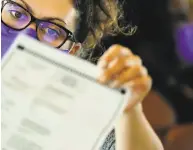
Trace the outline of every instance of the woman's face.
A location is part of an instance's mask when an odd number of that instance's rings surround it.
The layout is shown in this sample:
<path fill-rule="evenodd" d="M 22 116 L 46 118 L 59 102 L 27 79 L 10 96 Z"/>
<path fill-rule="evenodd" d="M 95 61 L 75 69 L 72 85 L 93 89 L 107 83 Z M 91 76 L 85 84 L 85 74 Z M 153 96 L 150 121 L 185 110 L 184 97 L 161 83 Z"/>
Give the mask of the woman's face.
<path fill-rule="evenodd" d="M 32 32 L 35 32 L 36 36 L 37 37 L 38 37 L 40 41 L 44 41 L 46 43 L 50 42 L 54 40 L 58 39 L 58 42 L 54 42 L 50 44 L 51 46 L 60 48 L 62 50 L 70 50 L 72 54 L 78 50 L 78 49 L 82 46 L 78 43 L 73 42 L 69 37 L 64 43 L 62 43 L 63 39 L 67 37 L 68 33 L 74 33 L 76 28 L 76 21 L 78 17 L 78 13 L 74 7 L 73 0 L 45 0 L 47 1 L 39 0 L 12 0 L 13 4 L 6 4 L 2 12 L 3 19 L 5 24 L 8 24 L 8 26 L 12 26 L 15 28 L 17 27 L 15 21 L 20 19 L 21 20 L 18 24 L 19 28 L 23 22 L 28 21 L 28 14 L 27 16 L 25 12 L 22 19 L 21 14 L 15 13 L 19 10 L 21 13 L 22 9 L 14 5 L 15 3 L 18 4 L 24 8 L 33 16 L 38 19 L 46 21 L 41 24 L 39 24 L 38 29 L 39 29 L 37 34 L 37 31 L 36 33 L 37 23 L 32 22 L 24 29 L 18 32 L 17 30 L 17 33 L 24 31 L 28 34 L 33 36 Z M 48 38 L 46 40 L 48 41 L 40 40 L 41 38 L 45 38 L 45 33 Z M 10 36 L 5 34 L 4 34 L 2 29 L 2 36 Z M 18 17 L 19 14 L 19 19 L 13 17 Z M 51 39 L 50 36 L 54 36 Z M 7 39 L 7 37 L 4 38 Z M 66 31 L 71 31 L 69 32 Z"/>

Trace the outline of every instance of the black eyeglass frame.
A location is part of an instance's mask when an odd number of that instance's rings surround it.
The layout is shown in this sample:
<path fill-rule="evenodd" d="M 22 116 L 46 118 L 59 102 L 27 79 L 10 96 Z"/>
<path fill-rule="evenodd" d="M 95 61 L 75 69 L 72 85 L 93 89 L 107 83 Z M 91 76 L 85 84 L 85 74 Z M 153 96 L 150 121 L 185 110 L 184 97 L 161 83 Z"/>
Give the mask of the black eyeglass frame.
<path fill-rule="evenodd" d="M 2 3 L 1 13 L 2 13 L 3 10 L 6 5 L 10 3 L 13 4 L 17 5 L 23 9 L 30 15 L 31 19 L 29 23 L 23 28 L 19 29 L 14 28 L 8 25 L 3 21 L 2 16 L 1 14 L 1 19 L 1 20 L 6 26 L 15 30 L 18 31 L 24 30 L 26 28 L 32 23 L 35 23 L 36 25 L 36 32 L 38 33 L 37 29 L 38 29 L 39 24 L 42 22 L 47 22 L 55 25 L 61 28 L 67 33 L 67 37 L 64 40 L 59 46 L 58 46 L 54 48 L 59 48 L 68 40 L 69 40 L 76 43 L 78 41 L 75 38 L 75 37 L 72 32 L 67 29 L 64 27 L 60 25 L 50 21 L 46 20 L 42 20 L 35 17 L 25 8 L 19 4 L 10 0 L 3 0 Z M 40 42 L 38 35 L 37 37 Z"/>

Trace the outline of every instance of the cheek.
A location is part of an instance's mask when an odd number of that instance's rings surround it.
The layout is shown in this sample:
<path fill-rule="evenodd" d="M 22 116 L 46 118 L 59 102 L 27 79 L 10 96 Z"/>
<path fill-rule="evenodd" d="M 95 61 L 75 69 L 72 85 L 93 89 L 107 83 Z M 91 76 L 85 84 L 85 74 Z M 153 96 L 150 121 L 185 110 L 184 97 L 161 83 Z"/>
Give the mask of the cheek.
<path fill-rule="evenodd" d="M 61 47 L 60 50 L 63 50 L 61 51 L 66 50 L 71 50 L 71 49 L 73 45 L 74 44 L 70 41 L 66 41 Z"/>

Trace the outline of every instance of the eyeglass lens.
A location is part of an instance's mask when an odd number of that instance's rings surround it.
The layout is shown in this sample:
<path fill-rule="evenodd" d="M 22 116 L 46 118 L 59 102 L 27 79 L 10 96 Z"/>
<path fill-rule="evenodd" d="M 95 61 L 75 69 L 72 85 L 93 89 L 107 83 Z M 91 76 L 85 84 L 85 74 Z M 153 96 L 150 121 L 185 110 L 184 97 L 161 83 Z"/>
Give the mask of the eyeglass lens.
<path fill-rule="evenodd" d="M 4 23 L 14 29 L 18 30 L 23 29 L 28 26 L 31 22 L 32 18 L 29 12 L 28 12 L 24 9 L 18 5 L 14 3 L 8 3 L 3 7 L 2 14 L 2 19 Z M 40 21 L 37 25 L 37 35 L 39 40 L 54 47 L 58 47 L 62 45 L 67 39 L 68 37 L 68 33 L 62 28 L 53 23 L 44 21 Z"/>
<path fill-rule="evenodd" d="M 31 17 L 29 13 L 21 7 L 15 4 L 11 3 L 7 3 L 4 7 L 2 11 L 2 19 L 4 22 L 6 24 L 11 27 L 15 29 L 20 29 L 24 28 L 30 23 L 31 19 Z"/>

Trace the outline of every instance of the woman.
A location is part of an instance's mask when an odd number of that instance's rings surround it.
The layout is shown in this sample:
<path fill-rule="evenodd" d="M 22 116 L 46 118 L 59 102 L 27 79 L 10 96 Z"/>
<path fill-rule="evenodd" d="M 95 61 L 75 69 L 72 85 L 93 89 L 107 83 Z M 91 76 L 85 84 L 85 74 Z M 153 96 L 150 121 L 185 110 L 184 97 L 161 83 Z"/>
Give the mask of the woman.
<path fill-rule="evenodd" d="M 4 54 L 19 32 L 25 32 L 31 36 L 64 52 L 74 55 L 78 52 L 89 54 L 89 51 L 84 50 L 93 48 L 99 43 L 101 38 L 109 34 L 115 34 L 122 31 L 118 25 L 118 20 L 122 14 L 118 4 L 115 0 L 107 1 L 109 0 L 48 0 L 44 1 L 36 0 L 4 0 L 2 6 L 2 53 Z M 106 84 L 113 88 L 124 87 L 132 93 L 132 99 L 128 98 L 129 102 L 118 122 L 115 127 L 115 138 L 113 133 L 111 133 L 104 145 L 100 148 L 103 150 L 115 149 L 114 138 L 116 141 L 116 150 L 161 150 L 163 149 L 160 141 L 150 126 L 143 113 L 141 103 L 144 98 L 150 90 L 152 82 L 140 58 L 134 54 L 128 49 L 119 45 L 114 45 L 108 50 L 103 55 L 98 62 L 98 67 L 100 67 L 102 71 L 101 75 L 99 78 L 99 83 Z"/>

